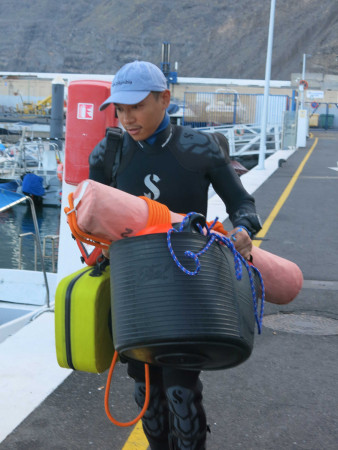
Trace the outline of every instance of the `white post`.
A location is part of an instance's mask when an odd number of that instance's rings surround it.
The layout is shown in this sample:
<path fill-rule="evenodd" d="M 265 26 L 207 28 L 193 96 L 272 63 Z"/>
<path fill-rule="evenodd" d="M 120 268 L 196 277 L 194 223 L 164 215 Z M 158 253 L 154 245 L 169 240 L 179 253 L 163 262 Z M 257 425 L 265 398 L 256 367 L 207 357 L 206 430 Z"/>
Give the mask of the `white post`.
<path fill-rule="evenodd" d="M 271 71 L 272 46 L 273 44 L 274 21 L 275 9 L 275 0 L 271 0 L 270 19 L 269 26 L 269 30 L 267 52 L 265 79 L 264 97 L 263 106 L 263 110 L 261 124 L 260 147 L 258 164 L 257 169 L 265 169 L 264 160 L 265 162 L 266 146 L 266 133 L 267 123 L 268 107 L 269 91 Z"/>
<path fill-rule="evenodd" d="M 306 59 L 306 55 L 304 52 L 303 57 L 302 75 L 302 80 L 305 80 L 305 73 Z M 301 90 L 300 88 L 301 94 L 301 108 L 299 109 L 303 110 L 304 108 L 304 86 L 302 86 Z"/>
<path fill-rule="evenodd" d="M 306 146 L 306 139 L 309 134 L 309 122 L 308 111 L 305 107 L 304 95 L 305 87 L 302 83 L 299 87 L 300 95 L 300 108 L 298 111 L 297 134 L 297 145 L 296 143 L 297 148 Z M 311 57 L 312 55 L 304 53 L 303 55 L 302 76 L 302 80 L 305 81 L 306 73 L 306 56 Z"/>

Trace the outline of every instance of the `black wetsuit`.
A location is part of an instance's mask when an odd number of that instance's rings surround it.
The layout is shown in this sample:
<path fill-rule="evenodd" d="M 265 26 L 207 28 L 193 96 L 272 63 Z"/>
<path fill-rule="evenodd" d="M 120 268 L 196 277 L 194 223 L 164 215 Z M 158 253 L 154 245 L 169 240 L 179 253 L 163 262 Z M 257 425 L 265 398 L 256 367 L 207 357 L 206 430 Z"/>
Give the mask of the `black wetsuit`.
<path fill-rule="evenodd" d="M 172 211 L 181 213 L 196 212 L 207 215 L 208 188 L 211 184 L 226 206 L 227 211 L 234 226 L 244 225 L 251 233 L 256 233 L 260 228 L 260 221 L 256 213 L 254 199 L 245 191 L 239 178 L 231 165 L 228 155 L 227 141 L 222 136 L 204 133 L 190 128 L 175 126 L 170 124 L 158 134 L 153 144 L 144 141 L 136 143 L 126 132 L 118 163 L 113 170 L 114 175 L 106 177 L 104 167 L 105 139 L 96 146 L 90 157 L 90 178 L 105 184 L 111 184 L 124 191 L 137 196 L 147 196 L 164 204 Z M 172 369 L 150 366 L 151 398 L 149 407 L 143 419 L 143 427 L 152 449 L 173 449 L 200 450 L 205 448 L 207 426 L 205 414 L 202 404 L 202 386 L 198 371 Z M 131 360 L 128 364 L 128 374 L 135 379 L 135 397 L 138 404 L 143 407 L 145 390 L 144 379 L 144 365 Z"/>
<path fill-rule="evenodd" d="M 147 196 L 166 205 L 172 212 L 187 213 L 192 211 L 207 215 L 208 188 L 211 184 L 224 203 L 233 226 L 244 225 L 251 233 L 256 233 L 260 228 L 260 222 L 255 209 L 254 198 L 245 191 L 239 178 L 231 165 L 227 150 L 217 134 L 204 133 L 187 127 L 170 125 L 158 135 L 155 143 L 151 145 L 144 141 L 136 143 L 128 134 L 124 135 L 121 159 L 116 176 L 116 187 L 131 194 L 139 196 Z M 90 178 L 105 184 L 111 184 L 111 177 L 107 179 L 104 172 L 104 159 L 105 139 L 95 147 L 90 157 Z"/>

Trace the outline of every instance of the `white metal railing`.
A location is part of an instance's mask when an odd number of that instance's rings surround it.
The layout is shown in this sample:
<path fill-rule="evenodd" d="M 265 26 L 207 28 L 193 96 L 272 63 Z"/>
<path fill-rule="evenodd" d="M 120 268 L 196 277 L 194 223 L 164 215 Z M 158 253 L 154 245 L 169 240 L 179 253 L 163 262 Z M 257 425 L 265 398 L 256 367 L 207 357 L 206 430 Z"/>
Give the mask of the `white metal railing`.
<path fill-rule="evenodd" d="M 36 272 L 37 268 L 37 244 L 36 235 L 32 232 L 29 232 L 25 233 L 19 234 L 19 250 L 18 265 L 18 269 L 21 270 L 22 268 L 22 242 L 23 238 L 28 236 L 32 236 L 34 240 L 34 269 Z"/>
<path fill-rule="evenodd" d="M 35 208 L 33 201 L 30 197 L 14 193 L 8 193 L 3 189 L 1 193 L 4 197 L 10 195 L 11 198 L 4 198 L 9 203 L 3 202 L 0 206 L 0 212 L 5 211 L 25 201 L 28 201 L 30 206 L 32 215 L 35 233 L 31 233 L 34 237 L 38 254 L 40 255 L 42 271 L 45 283 L 46 293 L 46 306 L 49 310 L 50 306 L 50 297 L 49 288 L 42 250 L 40 242 L 40 235 L 39 230 Z"/>
<path fill-rule="evenodd" d="M 58 247 L 56 245 L 56 240 L 58 243 L 59 239 L 59 235 L 46 235 L 43 240 L 43 256 L 45 260 L 50 259 L 51 259 L 52 268 L 52 272 L 55 273 L 56 271 L 56 265 L 57 253 L 56 251 Z M 52 252 L 50 256 L 49 257 L 46 253 L 47 246 L 46 245 L 47 240 L 51 241 L 52 248 Z"/>
<path fill-rule="evenodd" d="M 238 124 L 240 125 L 217 126 L 198 128 L 201 131 L 211 133 L 218 132 L 223 134 L 227 137 L 229 144 L 229 153 L 230 157 L 248 155 L 259 155 L 259 148 L 261 133 L 261 127 L 256 125 L 244 124 Z M 281 149 L 282 129 L 282 125 L 277 124 L 275 125 L 268 125 L 267 129 L 266 138 L 267 153 L 269 154 Z"/>
<path fill-rule="evenodd" d="M 51 260 L 52 270 L 53 273 L 56 273 L 57 248 L 56 242 L 60 241 L 58 235 L 46 235 L 43 239 L 43 245 L 42 256 L 45 261 L 49 259 Z M 32 236 L 34 240 L 34 270 L 37 271 L 37 260 L 38 246 L 37 239 L 35 233 L 31 232 L 26 232 L 28 233 L 23 233 L 19 234 L 19 248 L 18 265 L 18 269 L 22 271 L 22 243 L 24 237 Z M 51 255 L 47 255 L 47 246 L 46 244 L 49 239 L 51 242 Z"/>
<path fill-rule="evenodd" d="M 56 175 L 57 168 L 57 164 L 63 160 L 63 152 L 56 143 L 40 139 L 29 141 L 26 138 L 26 130 L 25 126 L 22 130 L 22 134 L 19 143 L 11 145 L 6 151 L 0 162 L 0 174 L 4 179 L 19 178 L 28 172 L 32 172 L 40 176 L 49 175 Z"/>

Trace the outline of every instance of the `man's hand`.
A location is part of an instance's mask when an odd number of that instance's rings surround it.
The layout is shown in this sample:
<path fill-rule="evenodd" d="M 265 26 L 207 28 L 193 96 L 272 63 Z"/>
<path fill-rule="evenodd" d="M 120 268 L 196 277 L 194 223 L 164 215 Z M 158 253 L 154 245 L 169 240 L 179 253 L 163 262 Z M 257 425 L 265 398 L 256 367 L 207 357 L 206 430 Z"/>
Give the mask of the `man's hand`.
<path fill-rule="evenodd" d="M 107 249 L 102 249 L 102 253 L 104 256 L 105 257 L 108 259 L 110 258 L 109 252 L 109 248 Z"/>
<path fill-rule="evenodd" d="M 252 242 L 249 235 L 245 229 L 239 226 L 228 232 L 227 238 L 228 237 L 229 237 L 237 251 L 246 259 L 249 260 L 251 256 L 252 244 Z"/>

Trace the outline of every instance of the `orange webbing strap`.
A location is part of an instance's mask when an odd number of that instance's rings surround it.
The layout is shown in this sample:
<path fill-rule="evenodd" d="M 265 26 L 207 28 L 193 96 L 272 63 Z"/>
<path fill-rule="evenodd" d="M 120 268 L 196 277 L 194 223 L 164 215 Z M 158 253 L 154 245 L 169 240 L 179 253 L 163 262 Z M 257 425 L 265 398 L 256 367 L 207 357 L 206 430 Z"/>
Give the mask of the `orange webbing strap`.
<path fill-rule="evenodd" d="M 156 225 L 166 223 L 171 223 L 170 211 L 167 206 L 143 196 L 138 197 L 142 199 L 147 203 L 149 211 L 148 221 L 146 227 L 147 228 Z M 212 230 L 220 233 L 224 235 L 228 235 L 228 232 L 224 228 L 221 222 L 217 221 L 213 226 Z M 206 223 L 209 227 L 214 223 L 211 221 Z M 185 214 L 179 213 L 183 216 L 187 215 Z"/>
<path fill-rule="evenodd" d="M 148 220 L 146 226 L 146 227 L 150 227 L 155 225 L 167 223 L 171 223 L 171 219 L 170 212 L 167 206 L 143 196 L 138 197 L 147 202 L 148 207 L 149 211 Z"/>
<path fill-rule="evenodd" d="M 65 207 L 64 210 L 67 215 L 68 219 L 68 223 L 72 233 L 76 239 L 80 240 L 80 241 L 102 249 L 106 249 L 110 246 L 111 242 L 109 240 L 91 235 L 84 232 L 78 227 L 77 223 L 76 212 L 74 207 L 73 198 L 73 193 L 70 193 L 68 197 L 69 207 Z"/>
<path fill-rule="evenodd" d="M 106 386 L 104 403 L 105 407 L 105 411 L 108 417 L 114 424 L 118 426 L 123 427 L 131 426 L 138 422 L 143 416 L 148 408 L 150 396 L 150 387 L 149 368 L 148 364 L 145 364 L 145 382 L 146 386 L 145 399 L 144 406 L 139 414 L 136 418 L 129 422 L 120 422 L 113 418 L 110 412 L 109 405 L 109 393 L 111 381 L 112 376 L 114 369 L 118 356 L 118 352 L 115 351 L 114 355 L 108 375 Z"/>

